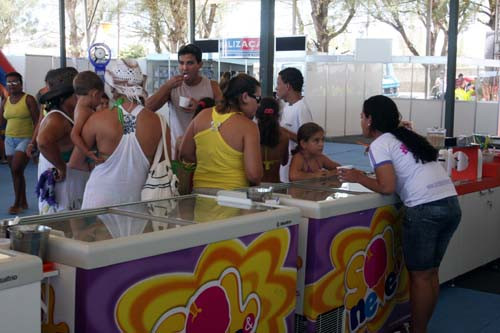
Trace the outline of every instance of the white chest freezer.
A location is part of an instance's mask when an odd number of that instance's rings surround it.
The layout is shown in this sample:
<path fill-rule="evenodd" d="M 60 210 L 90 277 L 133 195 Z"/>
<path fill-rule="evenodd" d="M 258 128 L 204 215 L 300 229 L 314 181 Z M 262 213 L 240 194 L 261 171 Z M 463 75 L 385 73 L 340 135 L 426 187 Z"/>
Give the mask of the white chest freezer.
<path fill-rule="evenodd" d="M 0 332 L 40 332 L 41 326 L 41 313 L 40 282 L 42 278 L 42 262 L 40 258 L 35 256 L 25 254 L 13 251 L 0 249 Z"/>
<path fill-rule="evenodd" d="M 178 332 L 293 332 L 295 315 L 298 227 L 301 211 L 297 208 L 267 206 L 246 201 L 220 203 L 214 196 L 190 195 L 162 201 L 124 205 L 57 214 L 31 219 L 31 223 L 43 223 L 53 228 L 58 235 L 51 234 L 49 241 L 48 259 L 55 262 L 60 276 L 51 279 L 51 286 L 55 292 L 54 324 L 67 324 L 71 332 L 143 333 Z"/>

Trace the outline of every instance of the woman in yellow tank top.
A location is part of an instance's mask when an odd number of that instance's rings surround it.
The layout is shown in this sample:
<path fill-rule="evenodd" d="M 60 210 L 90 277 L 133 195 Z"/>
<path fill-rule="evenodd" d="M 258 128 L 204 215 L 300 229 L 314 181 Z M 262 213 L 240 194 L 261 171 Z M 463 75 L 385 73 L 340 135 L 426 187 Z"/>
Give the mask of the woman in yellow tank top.
<path fill-rule="evenodd" d="M 0 125 L 7 121 L 5 133 L 5 150 L 13 181 L 15 196 L 15 200 L 13 205 L 9 209 L 9 214 L 18 214 L 28 208 L 26 196 L 26 187 L 24 173 L 25 168 L 29 160 L 25 152 L 28 144 L 30 143 L 33 132 L 33 128 L 37 121 L 37 105 L 34 97 L 23 92 L 22 81 L 22 76 L 16 72 L 11 72 L 6 75 L 6 83 L 9 96 L 2 103 L 0 111 Z"/>
<path fill-rule="evenodd" d="M 252 120 L 258 107 L 261 97 L 260 83 L 250 75 L 240 74 L 229 81 L 228 86 L 224 93 L 224 101 L 216 107 L 203 110 L 190 124 L 187 129 L 181 147 L 180 157 L 185 161 L 198 163 L 193 180 L 194 192 L 212 194 L 221 189 L 234 189 L 259 184 L 263 174 L 260 150 L 260 141 L 258 127 Z"/>

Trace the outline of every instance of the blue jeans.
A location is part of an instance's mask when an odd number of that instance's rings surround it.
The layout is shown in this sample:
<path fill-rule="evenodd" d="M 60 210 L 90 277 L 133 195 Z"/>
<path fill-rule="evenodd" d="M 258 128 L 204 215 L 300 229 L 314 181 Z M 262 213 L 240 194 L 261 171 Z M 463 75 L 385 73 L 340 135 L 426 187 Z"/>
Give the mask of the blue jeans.
<path fill-rule="evenodd" d="M 404 219 L 403 230 L 403 249 L 406 265 L 409 271 L 422 271 L 439 267 L 448 245 L 461 219 L 461 210 L 456 196 L 454 196 L 412 207 L 407 207 Z"/>

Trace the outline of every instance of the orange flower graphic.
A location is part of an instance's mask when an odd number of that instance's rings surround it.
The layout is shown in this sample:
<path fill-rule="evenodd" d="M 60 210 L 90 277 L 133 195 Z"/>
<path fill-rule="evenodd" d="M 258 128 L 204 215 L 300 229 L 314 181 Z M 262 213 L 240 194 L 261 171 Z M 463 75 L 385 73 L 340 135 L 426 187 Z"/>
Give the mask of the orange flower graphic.
<path fill-rule="evenodd" d="M 383 326 L 396 304 L 407 302 L 409 293 L 408 274 L 404 267 L 400 233 L 400 222 L 401 216 L 394 206 L 384 206 L 375 211 L 369 227 L 356 226 L 346 229 L 339 233 L 332 241 L 330 249 L 330 258 L 333 269 L 314 283 L 306 286 L 304 298 L 304 312 L 307 318 L 314 321 L 319 315 L 345 305 L 347 312 L 358 305 L 359 300 L 365 298 L 370 291 L 374 292 L 377 298 L 378 306 L 376 313 L 360 327 L 356 331 L 376 332 Z M 396 288 L 395 292 L 388 296 L 384 294 L 387 279 L 397 275 L 400 279 L 394 284 Z M 346 327 L 349 327 L 349 315 L 346 315 Z"/>
<path fill-rule="evenodd" d="M 247 333 L 256 332 L 257 328 L 259 332 L 287 332 L 285 318 L 295 310 L 296 278 L 296 267 L 283 267 L 290 246 L 290 232 L 286 229 L 276 229 L 260 235 L 247 246 L 237 239 L 229 240 L 207 245 L 200 257 L 193 273 L 175 273 L 159 275 L 141 281 L 132 286 L 123 293 L 118 302 L 115 311 L 116 321 L 122 332 L 139 333 L 145 332 L 162 333 L 183 332 L 187 333 L 208 332 L 240 332 Z"/>

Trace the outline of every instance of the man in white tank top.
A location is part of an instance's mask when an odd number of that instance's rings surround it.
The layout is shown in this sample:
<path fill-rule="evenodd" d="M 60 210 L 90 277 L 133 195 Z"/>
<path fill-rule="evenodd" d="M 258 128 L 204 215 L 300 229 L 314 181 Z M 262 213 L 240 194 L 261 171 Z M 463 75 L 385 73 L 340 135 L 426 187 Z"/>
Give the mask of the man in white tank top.
<path fill-rule="evenodd" d="M 203 64 L 201 50 L 195 44 L 188 44 L 180 48 L 178 52 L 179 74 L 171 78 L 160 87 L 158 91 L 147 99 L 146 103 L 146 107 L 153 111 L 160 109 L 165 103 L 169 102 L 169 113 L 168 120 L 171 131 L 172 149 L 176 147 L 176 139 L 183 135 L 189 124 L 200 99 L 207 97 L 212 98 L 217 102 L 222 101 L 222 93 L 217 82 L 209 79 L 203 76 L 199 72 Z M 172 157 L 174 152 L 172 150 Z"/>

